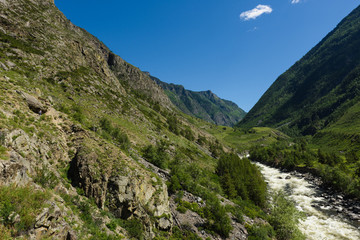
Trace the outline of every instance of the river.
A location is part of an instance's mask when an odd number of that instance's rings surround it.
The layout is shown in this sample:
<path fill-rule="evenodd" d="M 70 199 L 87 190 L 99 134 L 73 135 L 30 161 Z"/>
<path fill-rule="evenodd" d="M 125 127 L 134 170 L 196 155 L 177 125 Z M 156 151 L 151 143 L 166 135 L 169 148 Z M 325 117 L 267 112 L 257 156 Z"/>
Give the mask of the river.
<path fill-rule="evenodd" d="M 360 240 L 360 227 L 359 222 L 349 220 L 341 212 L 341 207 L 332 205 L 329 201 L 329 197 L 315 184 L 306 180 L 300 175 L 282 172 L 280 170 L 258 163 L 254 163 L 260 167 L 260 169 L 268 185 L 269 191 L 274 191 L 283 190 L 288 193 L 295 203 L 298 209 L 306 213 L 306 218 L 300 221 L 299 228 L 306 236 L 310 240 L 340 240 L 344 239 L 353 240 Z"/>

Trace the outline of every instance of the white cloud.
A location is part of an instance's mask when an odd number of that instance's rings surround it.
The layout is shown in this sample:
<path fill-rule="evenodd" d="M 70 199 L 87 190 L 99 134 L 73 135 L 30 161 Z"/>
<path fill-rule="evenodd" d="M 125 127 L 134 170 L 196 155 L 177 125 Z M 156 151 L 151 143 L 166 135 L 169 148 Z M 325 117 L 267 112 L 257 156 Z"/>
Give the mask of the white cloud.
<path fill-rule="evenodd" d="M 251 10 L 246 11 L 240 14 L 240 18 L 246 21 L 248 20 L 255 19 L 265 13 L 269 14 L 273 11 L 271 7 L 268 5 L 262 5 L 260 4 L 255 8 Z M 300 1 L 298 0 L 291 0 L 294 1 Z"/>
<path fill-rule="evenodd" d="M 291 3 L 294 4 L 300 3 L 301 0 L 291 0 Z"/>

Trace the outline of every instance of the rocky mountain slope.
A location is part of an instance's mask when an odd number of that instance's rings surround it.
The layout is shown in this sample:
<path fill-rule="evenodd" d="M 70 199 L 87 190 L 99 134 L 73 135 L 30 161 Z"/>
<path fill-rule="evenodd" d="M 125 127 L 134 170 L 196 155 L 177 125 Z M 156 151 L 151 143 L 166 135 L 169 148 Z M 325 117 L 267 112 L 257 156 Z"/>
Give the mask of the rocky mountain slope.
<path fill-rule="evenodd" d="M 247 202 L 237 200 L 236 204 L 226 200 L 220 201 L 219 193 L 226 197 L 220 177 L 216 171 L 219 156 L 232 150 L 206 130 L 216 126 L 182 113 L 175 107 L 161 88 L 148 76 L 113 53 L 97 39 L 82 29 L 73 25 L 56 7 L 53 0 L 0 0 L 0 239 L 151 239 L 155 237 L 162 239 L 200 238 L 221 239 L 245 239 L 249 234 L 245 226 L 272 228 L 263 220 L 265 213 L 251 201 L 255 199 L 263 205 L 265 196 L 253 193 L 257 183 L 263 190 L 264 184 L 257 169 L 248 163 L 244 172 L 252 173 L 242 175 L 242 196 Z M 197 215 L 196 220 L 189 222 L 186 215 Z M 257 176 L 257 181 L 251 182 L 252 176 Z M 251 218 L 245 217 L 244 213 L 250 214 Z"/>
<path fill-rule="evenodd" d="M 292 135 L 314 135 L 320 131 L 336 125 L 343 130 L 337 129 L 346 132 L 356 125 L 357 121 L 354 116 L 358 114 L 357 106 L 359 99 L 360 37 L 360 6 L 338 24 L 338 26 L 300 60 L 294 64 L 291 68 L 279 77 L 266 92 L 239 125 L 243 127 L 256 126 L 269 126 L 276 127 Z M 338 121 L 343 122 L 345 118 L 350 121 L 347 127 Z"/>
<path fill-rule="evenodd" d="M 240 108 L 234 103 L 230 101 L 226 100 L 220 98 L 210 91 L 204 91 L 196 92 L 187 90 L 181 85 L 170 84 L 163 82 L 159 79 L 155 77 L 149 76 L 161 87 L 162 87 L 174 105 L 178 107 L 181 111 L 185 113 L 199 118 L 214 124 L 219 125 L 228 126 L 232 126 L 239 122 L 246 114 L 246 112 Z"/>

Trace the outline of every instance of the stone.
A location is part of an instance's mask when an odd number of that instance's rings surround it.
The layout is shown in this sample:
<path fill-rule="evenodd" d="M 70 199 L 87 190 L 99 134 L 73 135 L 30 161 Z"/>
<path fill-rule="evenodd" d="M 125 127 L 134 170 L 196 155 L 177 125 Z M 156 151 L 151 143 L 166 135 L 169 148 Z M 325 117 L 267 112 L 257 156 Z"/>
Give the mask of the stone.
<path fill-rule="evenodd" d="M 162 218 L 159 220 L 159 224 L 158 225 L 161 230 L 168 230 L 170 229 L 172 224 L 169 220 L 165 218 Z"/>
<path fill-rule="evenodd" d="M 8 68 L 4 63 L 0 62 L 0 66 L 3 70 L 8 71 L 9 69 Z"/>
<path fill-rule="evenodd" d="M 13 212 L 9 215 L 9 219 L 13 220 L 12 221 L 12 225 L 13 223 L 14 225 L 18 223 L 20 223 L 21 219 L 19 214 L 15 212 Z"/>
<path fill-rule="evenodd" d="M 27 103 L 30 109 L 34 112 L 38 114 L 42 114 L 46 113 L 48 109 L 47 106 L 43 105 L 38 99 L 31 95 L 21 91 L 17 91 L 19 94 L 23 96 Z"/>
<path fill-rule="evenodd" d="M 6 65 L 11 69 L 17 66 L 16 65 L 16 64 L 8 60 L 7 62 L 6 60 Z"/>
<path fill-rule="evenodd" d="M 44 208 L 42 212 L 42 213 L 37 216 L 35 224 L 35 228 L 39 228 L 43 227 L 48 228 L 61 216 L 61 211 L 59 207 L 54 203 L 51 203 L 52 207 L 50 208 Z"/>
<path fill-rule="evenodd" d="M 76 240 L 77 239 L 76 235 L 74 231 L 70 231 L 67 233 L 66 240 Z"/>

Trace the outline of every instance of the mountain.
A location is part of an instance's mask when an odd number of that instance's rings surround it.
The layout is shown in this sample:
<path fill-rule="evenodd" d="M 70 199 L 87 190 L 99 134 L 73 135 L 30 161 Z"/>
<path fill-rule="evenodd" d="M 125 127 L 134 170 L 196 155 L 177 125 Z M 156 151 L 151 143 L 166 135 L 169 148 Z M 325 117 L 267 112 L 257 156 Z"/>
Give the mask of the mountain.
<path fill-rule="evenodd" d="M 296 135 L 313 135 L 329 128 L 341 128 L 340 132 L 353 132 L 358 121 L 356 117 L 359 113 L 360 79 L 360 7 L 358 7 L 339 23 L 336 28 L 332 31 L 300 60 L 276 80 L 239 124 L 240 127 L 261 126 L 268 126 L 275 127 L 289 134 Z"/>
<path fill-rule="evenodd" d="M 230 127 L 219 127 L 183 113 L 175 107 L 164 91 L 147 75 L 112 52 L 98 39 L 70 22 L 56 7 L 53 0 L 0 0 L 0 239 L 151 239 L 157 237 L 161 239 L 245 239 L 253 233 L 244 229 L 254 225 L 254 231 L 264 231 L 272 236 L 273 228 L 260 218 L 267 218 L 265 212 L 259 207 L 264 207 L 266 199 L 266 185 L 258 169 L 247 159 L 240 159 L 225 142 L 224 132 L 234 132 Z M 259 137 L 263 142 L 268 134 L 263 133 L 250 138 L 255 142 Z M 217 130 L 218 139 L 209 130 Z M 211 93 L 207 96 L 215 98 Z"/>
<path fill-rule="evenodd" d="M 210 91 L 203 91 L 197 92 L 186 90 L 183 86 L 174 84 L 170 84 L 163 82 L 159 79 L 155 77 L 150 76 L 165 92 L 170 99 L 172 103 L 176 106 L 183 112 L 192 116 L 194 116 L 214 124 L 219 125 L 228 126 L 232 126 L 239 122 L 246 114 L 246 112 L 238 107 L 235 103 L 220 98 Z"/>

